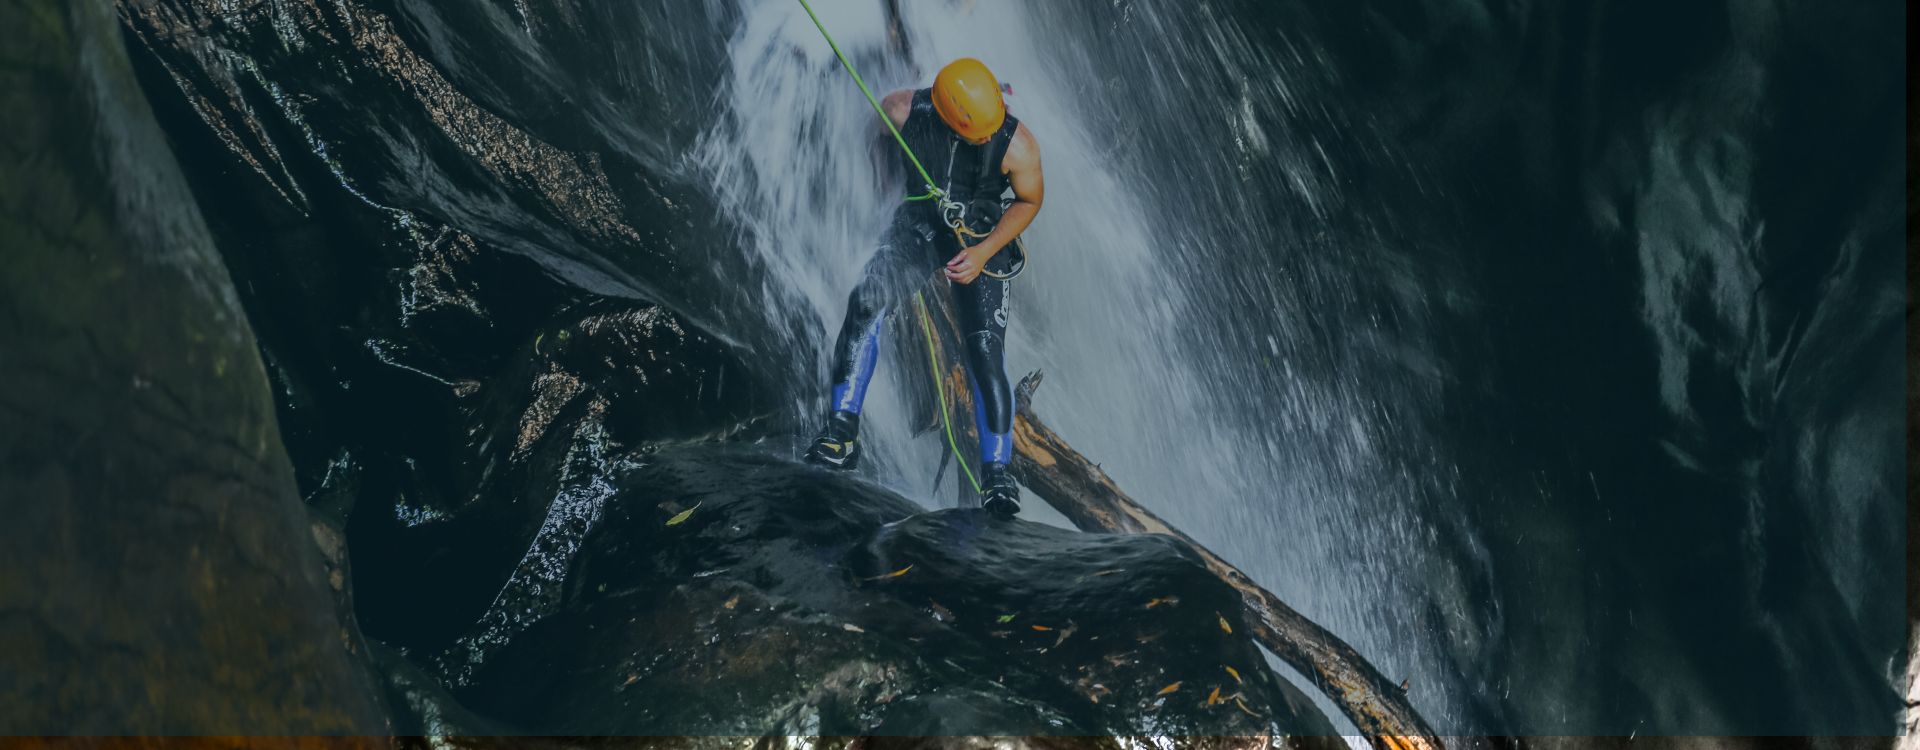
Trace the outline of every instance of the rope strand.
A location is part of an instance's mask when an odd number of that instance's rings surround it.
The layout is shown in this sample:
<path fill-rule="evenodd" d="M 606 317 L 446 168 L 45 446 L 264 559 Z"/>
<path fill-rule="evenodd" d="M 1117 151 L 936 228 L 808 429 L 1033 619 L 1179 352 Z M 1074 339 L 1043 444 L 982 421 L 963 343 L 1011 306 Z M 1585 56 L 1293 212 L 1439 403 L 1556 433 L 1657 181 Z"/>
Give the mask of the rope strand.
<path fill-rule="evenodd" d="M 924 181 L 928 192 L 919 196 L 909 196 L 906 200 L 946 199 L 945 193 L 936 184 L 907 143 L 880 102 L 875 96 L 827 30 L 807 0 L 798 0 L 819 30 L 842 65 L 848 72 Z"/>

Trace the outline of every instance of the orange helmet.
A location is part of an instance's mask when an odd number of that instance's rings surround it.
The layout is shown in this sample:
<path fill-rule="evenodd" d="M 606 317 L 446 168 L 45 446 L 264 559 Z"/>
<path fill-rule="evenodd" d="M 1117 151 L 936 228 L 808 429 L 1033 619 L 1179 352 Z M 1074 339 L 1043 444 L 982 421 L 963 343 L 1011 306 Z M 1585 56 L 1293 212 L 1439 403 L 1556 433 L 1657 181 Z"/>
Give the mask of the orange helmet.
<path fill-rule="evenodd" d="M 1001 127 L 1005 120 L 1006 110 L 999 83 L 985 64 L 975 58 L 961 58 L 950 63 L 937 74 L 932 90 L 932 98 L 935 109 L 945 123 L 963 138 L 971 142 L 983 142 Z"/>

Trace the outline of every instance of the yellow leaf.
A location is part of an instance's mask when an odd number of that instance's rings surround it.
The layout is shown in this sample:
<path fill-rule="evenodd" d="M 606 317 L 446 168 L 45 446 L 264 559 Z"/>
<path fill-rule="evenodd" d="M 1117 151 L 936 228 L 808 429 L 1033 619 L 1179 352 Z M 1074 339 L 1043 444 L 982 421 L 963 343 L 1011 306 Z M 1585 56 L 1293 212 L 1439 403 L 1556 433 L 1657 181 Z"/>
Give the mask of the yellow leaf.
<path fill-rule="evenodd" d="M 1182 684 L 1181 682 L 1175 682 L 1164 687 L 1155 694 L 1158 696 L 1162 696 L 1170 694 L 1179 690 Z"/>
<path fill-rule="evenodd" d="M 1219 686 L 1215 686 L 1210 693 L 1205 704 L 1211 706 L 1219 704 L 1221 701 Z"/>
<path fill-rule="evenodd" d="M 861 579 L 870 581 L 885 580 L 899 577 L 905 574 L 912 569 L 913 565 L 910 564 L 904 568 L 882 575 Z"/>
<path fill-rule="evenodd" d="M 1218 623 L 1223 632 L 1230 634 L 1233 632 L 1227 620 L 1216 611 L 1216 616 L 1218 619 Z"/>
<path fill-rule="evenodd" d="M 1168 596 L 1166 597 L 1158 597 L 1151 600 L 1145 605 L 1145 608 L 1151 609 L 1161 605 L 1172 605 L 1177 604 L 1179 600 L 1177 596 Z"/>
<path fill-rule="evenodd" d="M 701 503 L 696 503 L 696 505 L 681 512 L 669 519 L 666 523 L 667 526 L 673 526 L 681 524 L 688 520 Z"/>
<path fill-rule="evenodd" d="M 1223 666 L 1226 672 L 1235 679 L 1236 683 L 1244 683 L 1240 675 L 1236 669 L 1230 666 Z"/>
<path fill-rule="evenodd" d="M 723 608 L 730 610 L 734 609 L 737 605 L 740 599 L 739 595 L 735 595 L 723 604 Z"/>

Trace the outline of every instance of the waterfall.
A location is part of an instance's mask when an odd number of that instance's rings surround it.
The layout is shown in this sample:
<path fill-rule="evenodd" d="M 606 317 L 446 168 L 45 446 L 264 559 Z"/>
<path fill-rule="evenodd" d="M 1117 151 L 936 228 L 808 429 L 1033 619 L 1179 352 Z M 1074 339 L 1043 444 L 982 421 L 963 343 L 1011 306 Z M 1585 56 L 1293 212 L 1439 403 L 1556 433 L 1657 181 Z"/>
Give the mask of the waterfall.
<path fill-rule="evenodd" d="M 1013 90 L 1008 105 L 1040 142 L 1048 190 L 1044 210 L 1026 234 L 1032 265 L 1013 285 L 1007 368 L 1014 379 L 1037 368 L 1048 374 L 1037 403 L 1050 422 L 1137 498 L 1221 552 L 1308 614 L 1346 637 L 1391 675 L 1412 677 L 1413 695 L 1438 726 L 1459 727 L 1457 653 L 1438 642 L 1433 611 L 1455 626 L 1454 639 L 1484 626 L 1469 612 L 1453 565 L 1475 563 L 1435 552 L 1440 522 L 1421 515 L 1450 492 L 1448 457 L 1423 432 L 1439 367 L 1423 339 L 1427 300 L 1419 266 L 1389 233 L 1383 205 L 1343 193 L 1335 152 L 1355 147 L 1300 90 L 1325 76 L 1324 63 L 1309 53 L 1277 58 L 1201 5 L 1126 4 L 1122 11 L 994 0 L 898 4 L 869 0 L 820 0 L 818 15 L 877 93 L 926 86 L 946 60 L 978 56 Z M 801 339 L 766 342 L 799 357 L 790 391 L 792 414 L 812 425 L 824 399 L 825 357 L 863 263 L 904 191 L 876 116 L 796 1 L 740 0 L 720 121 L 692 154 L 769 283 L 758 291 L 774 331 L 803 331 Z M 933 507 L 948 501 L 928 491 L 945 442 L 937 433 L 911 438 L 903 383 L 921 343 L 889 340 L 863 425 L 875 478 Z M 1029 518 L 1065 523 L 1041 503 L 1028 501 Z"/>

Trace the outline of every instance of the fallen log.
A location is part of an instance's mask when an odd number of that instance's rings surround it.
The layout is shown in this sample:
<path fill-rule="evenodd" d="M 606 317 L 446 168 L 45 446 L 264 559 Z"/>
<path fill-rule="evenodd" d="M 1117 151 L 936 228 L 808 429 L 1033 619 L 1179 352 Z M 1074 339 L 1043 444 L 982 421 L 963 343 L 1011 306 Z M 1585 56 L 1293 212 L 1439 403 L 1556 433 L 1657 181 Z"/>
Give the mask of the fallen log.
<path fill-rule="evenodd" d="M 1100 469 L 1041 421 L 1032 408 L 1032 397 L 1042 378 L 1036 371 L 1024 377 L 1016 388 L 1014 474 L 1022 485 L 1055 508 L 1080 530 L 1092 532 L 1164 534 L 1190 545 L 1214 574 L 1240 593 L 1256 639 L 1330 698 L 1377 750 L 1444 750 L 1444 744 L 1407 701 L 1405 691 L 1378 671 L 1353 648 L 1251 580 L 1247 575 L 1128 496 Z M 929 365 L 942 374 L 932 377 L 948 396 L 949 414 L 972 415 L 971 390 L 963 367 L 951 353 L 957 350 L 957 323 L 946 295 L 937 295 L 935 304 L 918 306 L 915 318 L 928 347 Z M 974 439 L 971 419 L 954 419 L 957 443 L 970 444 Z M 957 481 L 961 507 L 978 506 L 977 496 L 965 481 Z M 925 431 L 937 426 L 938 408 L 920 418 Z"/>
<path fill-rule="evenodd" d="M 1097 465 L 1079 453 L 1039 419 L 1032 407 L 1032 396 L 1042 377 L 1039 371 L 1024 377 L 1016 389 L 1014 474 L 1025 487 L 1049 503 L 1082 531 L 1163 534 L 1183 541 L 1199 554 L 1212 572 L 1240 593 L 1257 640 L 1328 695 L 1378 750 L 1444 750 L 1442 742 L 1408 702 L 1404 691 L 1367 662 L 1357 651 L 1324 628 L 1306 618 L 1236 568 L 1129 497 Z"/>

